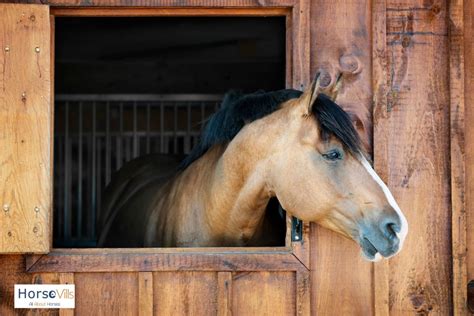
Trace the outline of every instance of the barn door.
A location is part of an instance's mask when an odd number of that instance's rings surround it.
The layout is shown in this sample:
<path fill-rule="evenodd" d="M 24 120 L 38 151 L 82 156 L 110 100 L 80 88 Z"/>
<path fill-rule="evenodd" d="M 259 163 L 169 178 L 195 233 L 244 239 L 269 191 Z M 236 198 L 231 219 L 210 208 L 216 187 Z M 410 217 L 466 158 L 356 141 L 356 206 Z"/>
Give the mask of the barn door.
<path fill-rule="evenodd" d="M 51 88 L 51 58 L 50 53 L 51 35 L 49 7 L 44 5 L 0 4 L 0 156 L 0 253 L 44 253 L 49 251 L 51 224 L 51 190 L 52 186 L 51 165 L 52 160 L 51 147 L 52 130 L 51 119 L 52 113 Z"/>

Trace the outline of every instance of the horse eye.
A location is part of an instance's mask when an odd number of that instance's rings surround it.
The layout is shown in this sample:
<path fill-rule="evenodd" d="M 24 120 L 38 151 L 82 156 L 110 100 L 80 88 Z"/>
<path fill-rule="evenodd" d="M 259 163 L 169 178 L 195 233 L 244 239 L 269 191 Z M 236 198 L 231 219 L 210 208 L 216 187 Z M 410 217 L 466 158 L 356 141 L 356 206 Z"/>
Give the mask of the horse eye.
<path fill-rule="evenodd" d="M 340 151 L 338 150 L 332 150 L 322 155 L 325 159 L 332 161 L 338 160 L 342 159 L 342 155 Z"/>

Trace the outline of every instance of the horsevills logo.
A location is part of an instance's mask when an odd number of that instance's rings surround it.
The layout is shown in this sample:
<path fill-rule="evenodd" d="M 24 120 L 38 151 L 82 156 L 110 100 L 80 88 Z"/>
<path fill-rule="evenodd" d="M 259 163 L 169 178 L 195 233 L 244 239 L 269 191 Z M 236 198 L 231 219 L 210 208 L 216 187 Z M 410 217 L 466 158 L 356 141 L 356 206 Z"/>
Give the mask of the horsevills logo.
<path fill-rule="evenodd" d="M 75 285 L 69 284 L 15 284 L 14 289 L 14 304 L 15 308 L 75 308 Z"/>

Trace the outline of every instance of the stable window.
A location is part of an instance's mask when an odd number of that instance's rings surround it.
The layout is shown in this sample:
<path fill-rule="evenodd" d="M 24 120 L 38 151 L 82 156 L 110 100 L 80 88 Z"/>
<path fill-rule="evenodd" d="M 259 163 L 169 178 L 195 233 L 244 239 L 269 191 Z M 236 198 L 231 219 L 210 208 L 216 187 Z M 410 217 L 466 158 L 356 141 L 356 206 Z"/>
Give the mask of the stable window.
<path fill-rule="evenodd" d="M 177 160 L 185 156 L 198 143 L 202 123 L 217 110 L 224 93 L 233 88 L 248 93 L 261 89 L 271 91 L 285 88 L 286 34 L 285 17 L 94 17 L 90 18 L 58 17 L 55 23 L 55 77 L 54 142 L 53 247 L 95 247 L 100 228 L 97 224 L 105 187 L 109 184 L 114 173 L 130 160 L 148 154 L 163 154 Z M 270 203 L 266 214 L 280 233 L 280 238 L 270 246 L 285 246 L 286 219 L 279 212 L 277 203 Z"/>
<path fill-rule="evenodd" d="M 281 240 L 276 247 L 241 248 L 133 249 L 104 249 L 99 253 L 91 249 L 70 249 L 95 247 L 97 236 L 96 221 L 103 190 L 115 170 L 134 157 L 153 152 L 185 155 L 198 141 L 202 121 L 215 112 L 224 93 L 233 87 L 250 93 L 258 89 L 273 90 L 290 87 L 302 90 L 309 79 L 308 11 L 299 10 L 299 1 L 282 6 L 267 5 L 257 8 L 244 5 L 234 8 L 124 8 L 67 8 L 36 5 L 3 4 L 0 8 L 5 12 L 3 54 L 0 59 L 3 69 L 4 111 L 0 112 L 5 132 L 2 137 L 6 145 L 1 153 L 2 203 L 3 214 L 0 218 L 0 253 L 50 253 L 45 256 L 27 256 L 27 269 L 53 269 L 51 265 L 86 254 L 93 261 L 110 253 L 125 255 L 134 254 L 138 261 L 123 262 L 117 269 L 141 269 L 144 262 L 157 261 L 159 268 L 168 256 L 208 260 L 208 253 L 219 260 L 212 263 L 217 268 L 226 270 L 228 260 L 248 260 L 243 258 L 258 258 L 264 264 L 257 269 L 284 269 L 285 263 L 291 262 L 290 270 L 302 264 L 309 266 L 309 225 L 287 217 L 278 222 L 282 230 Z M 67 262 L 68 269 L 76 269 L 75 261 Z M 174 260 L 171 269 L 182 267 Z M 108 269 L 104 262 L 96 269 Z"/>

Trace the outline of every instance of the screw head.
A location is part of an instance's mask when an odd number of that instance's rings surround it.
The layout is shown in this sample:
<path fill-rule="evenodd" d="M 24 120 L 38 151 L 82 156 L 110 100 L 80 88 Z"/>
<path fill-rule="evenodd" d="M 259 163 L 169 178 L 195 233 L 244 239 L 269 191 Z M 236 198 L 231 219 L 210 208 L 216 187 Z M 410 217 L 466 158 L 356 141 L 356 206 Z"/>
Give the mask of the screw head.
<path fill-rule="evenodd" d="M 41 209 L 37 206 L 35 206 L 34 209 L 35 212 L 39 212 L 40 210 Z"/>
<path fill-rule="evenodd" d="M 4 204 L 3 206 L 3 210 L 6 212 L 8 212 L 10 207 L 8 204 Z"/>
<path fill-rule="evenodd" d="M 40 48 L 39 47 L 35 47 L 35 52 L 38 53 L 40 52 Z"/>
<path fill-rule="evenodd" d="M 7 46 L 4 48 L 5 52 L 9 52 L 10 51 L 10 47 L 8 46 Z"/>
<path fill-rule="evenodd" d="M 299 236 L 297 234 L 295 237 L 295 240 L 299 240 Z"/>

